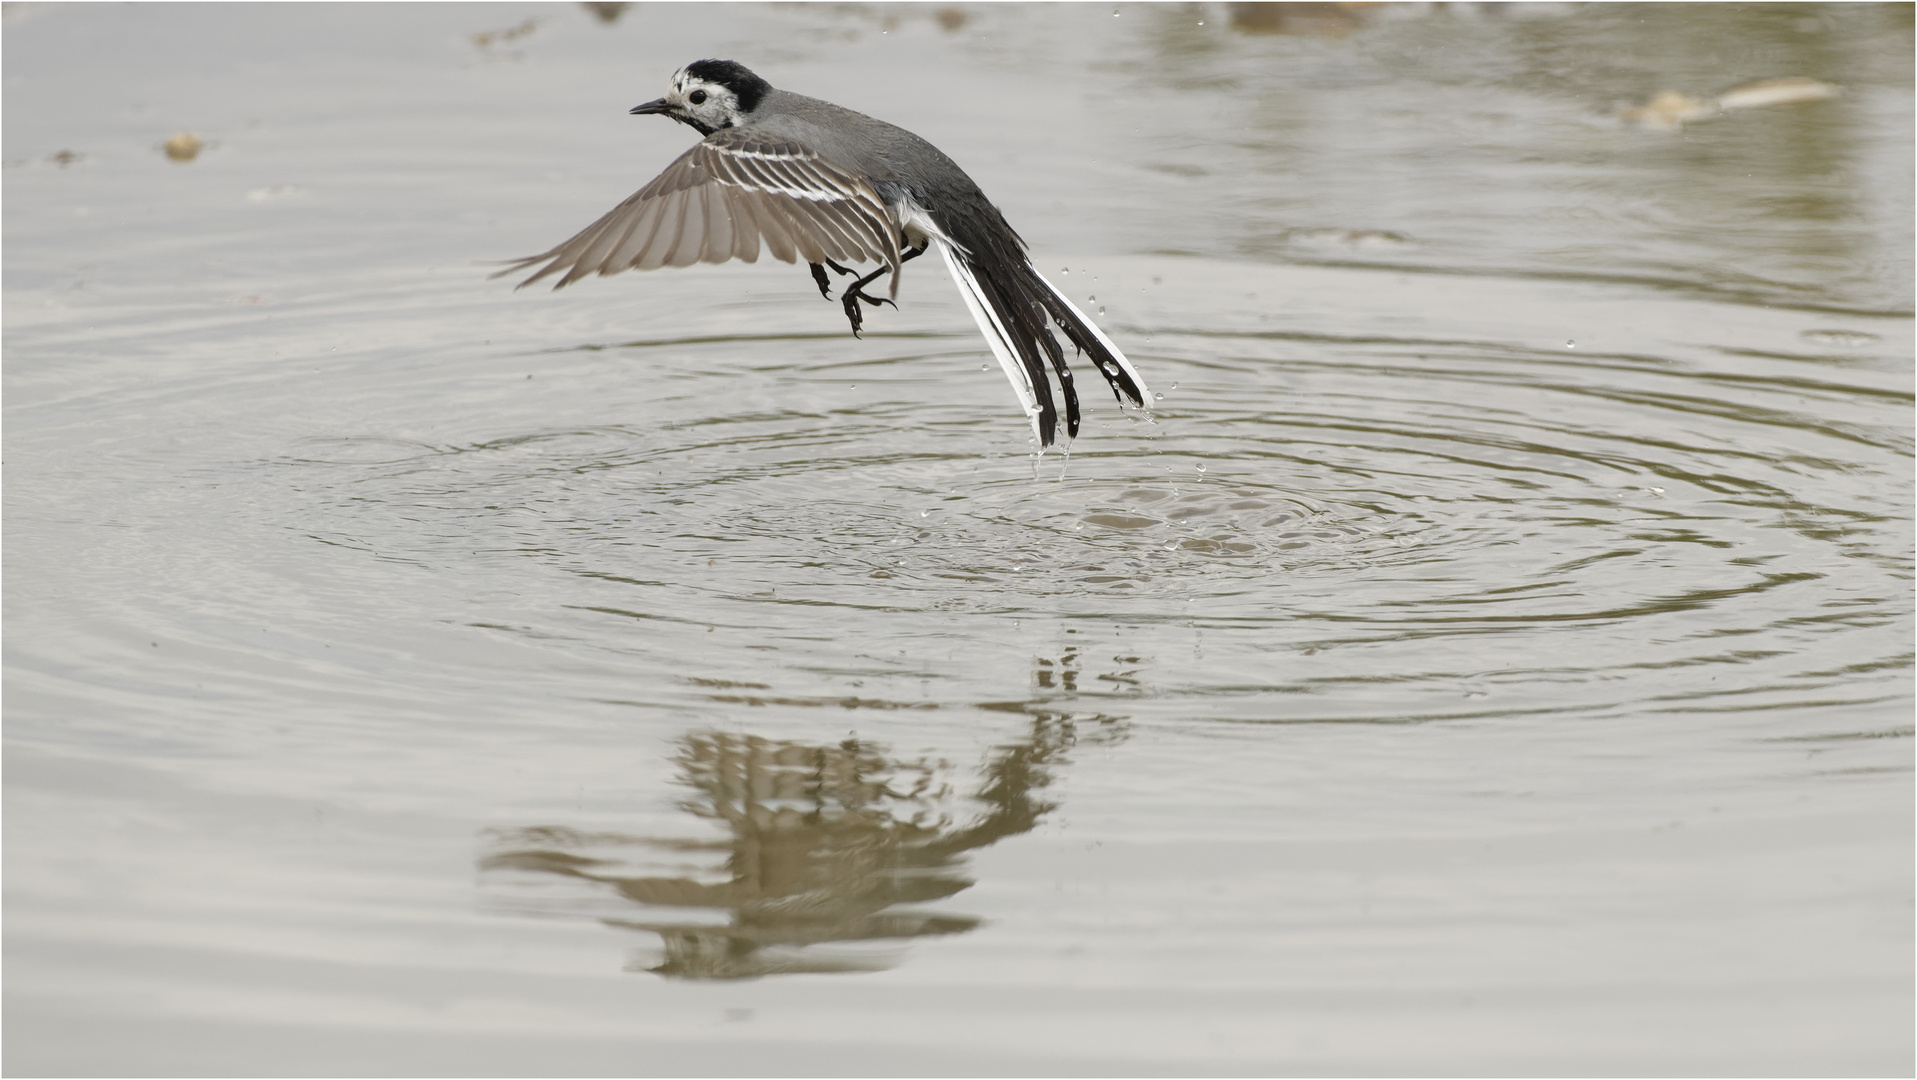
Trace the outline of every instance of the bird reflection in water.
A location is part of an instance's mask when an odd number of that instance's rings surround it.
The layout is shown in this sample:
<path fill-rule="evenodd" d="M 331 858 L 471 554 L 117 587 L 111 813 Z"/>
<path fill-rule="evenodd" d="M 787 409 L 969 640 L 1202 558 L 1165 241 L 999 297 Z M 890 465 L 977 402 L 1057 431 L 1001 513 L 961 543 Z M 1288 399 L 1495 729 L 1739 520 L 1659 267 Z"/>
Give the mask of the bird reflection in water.
<path fill-rule="evenodd" d="M 795 973 L 876 971 L 895 966 L 902 954 L 874 944 L 971 931 L 980 919 L 916 908 L 951 896 L 973 885 L 963 862 L 967 852 L 1032 829 L 1055 804 L 1040 797 L 1071 746 L 1082 740 L 1117 741 L 1125 725 L 1111 718 L 1041 712 L 1024 739 L 991 750 L 972 792 L 960 799 L 949 781 L 949 762 L 893 759 L 881 745 L 854 739 L 826 746 L 711 731 L 682 735 L 675 759 L 679 781 L 695 793 L 680 806 L 696 817 L 721 823 L 728 835 L 712 839 L 669 839 L 544 827 L 490 831 L 480 867 L 494 885 L 570 879 L 611 891 L 618 906 L 689 909 L 680 919 L 602 915 L 606 925 L 660 934 L 664 950 L 628 967 L 683 979 L 733 979 Z M 722 866 L 684 867 L 681 876 L 645 876 L 632 872 L 647 851 L 724 857 Z M 963 800 L 983 809 L 959 816 Z"/>

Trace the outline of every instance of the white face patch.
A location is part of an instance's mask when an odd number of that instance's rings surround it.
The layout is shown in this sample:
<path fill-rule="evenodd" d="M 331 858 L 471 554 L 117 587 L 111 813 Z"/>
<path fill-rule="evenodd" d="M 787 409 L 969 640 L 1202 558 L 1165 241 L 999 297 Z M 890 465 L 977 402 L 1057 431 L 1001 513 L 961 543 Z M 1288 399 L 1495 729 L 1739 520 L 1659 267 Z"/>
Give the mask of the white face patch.
<path fill-rule="evenodd" d="M 733 126 L 741 121 L 742 117 L 737 105 L 737 95 L 725 86 L 704 80 L 690 74 L 686 68 L 681 68 L 673 76 L 671 88 L 664 98 L 677 111 L 707 129 L 713 130 Z"/>

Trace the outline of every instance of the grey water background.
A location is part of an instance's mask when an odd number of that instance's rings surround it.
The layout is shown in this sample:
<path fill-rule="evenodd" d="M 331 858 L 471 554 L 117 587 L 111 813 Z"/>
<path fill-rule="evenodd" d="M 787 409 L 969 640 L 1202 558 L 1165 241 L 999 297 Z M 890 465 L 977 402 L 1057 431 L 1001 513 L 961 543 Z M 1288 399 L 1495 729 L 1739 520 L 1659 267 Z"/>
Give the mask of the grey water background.
<path fill-rule="evenodd" d="M 1899 1073 L 1912 1072 L 1912 15 L 1909 6 L 638 6 L 8 5 L 4 22 L 5 1068 L 10 1074 Z M 800 268 L 765 260 L 514 292 L 477 263 L 541 251 L 598 216 L 690 146 L 691 131 L 624 112 L 707 55 L 914 129 L 958 159 L 1164 396 L 1144 418 L 1093 392 L 1082 437 L 1035 462 L 1028 428 L 941 268 L 919 263 L 857 341 Z M 1618 106 L 1780 77 L 1823 79 L 1842 93 L 1656 128 L 1623 119 Z M 208 144 L 184 163 L 159 148 L 184 130 Z"/>

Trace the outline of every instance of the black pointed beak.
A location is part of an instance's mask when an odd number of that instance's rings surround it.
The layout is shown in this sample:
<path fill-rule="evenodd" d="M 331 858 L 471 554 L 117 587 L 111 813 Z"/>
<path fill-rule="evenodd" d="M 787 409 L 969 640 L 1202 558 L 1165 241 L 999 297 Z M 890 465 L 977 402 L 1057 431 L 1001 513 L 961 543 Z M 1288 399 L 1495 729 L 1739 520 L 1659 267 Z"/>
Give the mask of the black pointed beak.
<path fill-rule="evenodd" d="M 670 115 L 672 108 L 663 97 L 637 106 L 630 110 L 630 115 L 644 115 L 659 114 Z"/>

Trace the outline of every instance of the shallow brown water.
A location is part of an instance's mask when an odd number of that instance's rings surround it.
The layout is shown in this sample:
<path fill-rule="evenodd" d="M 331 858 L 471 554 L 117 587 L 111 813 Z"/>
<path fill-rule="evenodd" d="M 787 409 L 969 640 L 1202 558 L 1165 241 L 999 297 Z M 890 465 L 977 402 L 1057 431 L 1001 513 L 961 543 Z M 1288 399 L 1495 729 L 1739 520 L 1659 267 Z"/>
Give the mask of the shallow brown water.
<path fill-rule="evenodd" d="M 6 1064 L 9 1073 L 1908 1073 L 1911 1069 L 1911 21 L 1908 7 L 1391 8 L 1311 21 L 1225 6 L 632 7 L 608 24 L 576 6 L 23 6 L 5 16 Z M 1164 395 L 1148 418 L 1095 399 L 1071 452 L 1034 459 L 1025 422 L 948 282 L 921 263 L 859 342 L 799 269 L 767 261 L 515 292 L 474 263 L 543 249 L 620 200 L 687 146 L 688 131 L 626 114 L 681 64 L 709 54 L 919 131 L 961 161 Z M 1667 131 L 1624 120 L 1616 107 L 1789 75 L 1838 85 L 1836 97 L 1729 111 Z M 161 146 L 189 129 L 206 145 L 182 163 Z"/>

